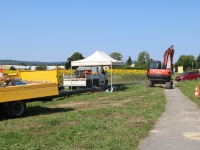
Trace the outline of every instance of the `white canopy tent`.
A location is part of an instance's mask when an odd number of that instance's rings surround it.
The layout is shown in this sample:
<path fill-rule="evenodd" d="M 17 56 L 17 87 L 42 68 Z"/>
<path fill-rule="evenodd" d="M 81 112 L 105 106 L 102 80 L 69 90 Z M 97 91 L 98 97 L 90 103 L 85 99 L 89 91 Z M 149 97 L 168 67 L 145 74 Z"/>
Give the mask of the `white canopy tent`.
<path fill-rule="evenodd" d="M 117 66 L 124 66 L 125 64 L 124 62 L 117 60 L 116 60 L 112 58 L 108 55 L 105 53 L 101 51 L 97 51 L 88 57 L 84 59 L 76 61 L 72 61 L 71 64 L 71 66 L 104 66 L 108 65 Z"/>
<path fill-rule="evenodd" d="M 126 64 L 126 63 L 122 61 L 116 60 L 112 58 L 108 55 L 105 53 L 101 51 L 97 51 L 88 57 L 84 59 L 76 61 L 71 61 L 71 67 L 74 66 L 111 66 L 111 91 L 112 89 L 112 66 L 125 66 Z"/>

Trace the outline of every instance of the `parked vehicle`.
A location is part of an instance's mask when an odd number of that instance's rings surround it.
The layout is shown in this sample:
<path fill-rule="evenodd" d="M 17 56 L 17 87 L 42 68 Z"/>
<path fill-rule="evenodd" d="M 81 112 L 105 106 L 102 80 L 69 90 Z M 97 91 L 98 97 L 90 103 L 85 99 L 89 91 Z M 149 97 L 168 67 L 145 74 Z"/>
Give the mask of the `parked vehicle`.
<path fill-rule="evenodd" d="M 194 71 L 188 71 L 190 72 L 185 72 L 177 76 L 176 77 L 175 79 L 178 83 L 179 81 L 192 80 L 196 80 L 194 79 L 199 80 L 200 78 L 200 74 L 198 72 Z"/>
<path fill-rule="evenodd" d="M 86 88 L 90 87 L 94 85 L 97 86 L 104 85 L 108 85 L 108 81 L 106 73 L 103 68 L 104 67 L 98 66 L 94 66 L 92 67 L 78 67 L 76 71 L 75 71 L 73 75 L 64 75 L 63 78 L 63 86 L 68 87 L 72 89 Z"/>
<path fill-rule="evenodd" d="M 59 84 L 58 79 L 59 81 L 58 74 L 58 68 L 57 66 L 56 70 L 44 71 L 32 71 L 22 72 L 18 70 L 17 74 L 12 75 L 8 75 L 4 74 L 1 78 L 0 83 L 0 110 L 2 115 L 8 118 L 16 118 L 24 116 L 24 115 L 26 111 L 26 103 L 32 102 L 35 101 L 41 101 L 52 100 L 51 96 L 59 96 L 62 87 Z"/>

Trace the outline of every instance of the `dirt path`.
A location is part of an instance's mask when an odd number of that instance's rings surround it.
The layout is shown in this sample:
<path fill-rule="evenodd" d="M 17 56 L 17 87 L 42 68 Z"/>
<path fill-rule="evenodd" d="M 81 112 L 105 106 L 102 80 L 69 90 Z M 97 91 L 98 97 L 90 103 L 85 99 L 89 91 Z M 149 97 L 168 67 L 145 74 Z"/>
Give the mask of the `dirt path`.
<path fill-rule="evenodd" d="M 155 126 L 150 132 L 149 136 L 141 142 L 140 146 L 139 147 L 140 150 L 200 150 L 200 108 L 199 108 L 191 101 L 185 96 L 182 93 L 176 86 L 174 89 L 166 89 L 165 91 L 167 102 L 166 110 L 158 120 Z"/>

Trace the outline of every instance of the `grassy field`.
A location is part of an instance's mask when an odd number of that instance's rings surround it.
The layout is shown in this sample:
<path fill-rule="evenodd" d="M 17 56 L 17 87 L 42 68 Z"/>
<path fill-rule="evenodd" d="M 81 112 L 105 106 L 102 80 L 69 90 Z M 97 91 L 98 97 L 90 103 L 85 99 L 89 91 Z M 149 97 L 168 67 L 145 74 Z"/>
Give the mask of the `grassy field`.
<path fill-rule="evenodd" d="M 181 82 L 176 82 L 174 79 L 175 79 L 175 77 L 179 74 L 174 74 L 173 77 L 174 82 L 175 81 L 174 84 L 174 85 L 180 89 L 184 95 L 185 95 L 199 107 L 200 107 L 200 99 L 199 99 L 194 96 L 195 90 L 197 84 L 200 83 L 200 80 L 189 80 Z"/>
<path fill-rule="evenodd" d="M 21 149 L 26 150 L 37 150 L 50 149 L 55 150 L 59 149 L 63 150 L 86 149 L 93 149 L 97 150 L 104 149 L 137 149 L 140 140 L 146 137 L 158 118 L 165 110 L 166 100 L 162 87 L 157 86 L 153 88 L 146 88 L 144 83 L 142 83 L 118 88 L 116 92 L 100 92 L 98 93 L 77 95 L 70 97 L 55 99 L 50 102 L 35 102 L 27 104 L 27 115 L 23 118 L 6 120 L 1 117 L 0 126 L 0 148 L 6 150 L 17 150 Z"/>
<path fill-rule="evenodd" d="M 137 149 L 140 141 L 148 135 L 158 117 L 165 111 L 166 100 L 162 86 L 156 86 L 152 88 L 146 88 L 144 81 L 140 84 L 133 84 L 129 86 L 118 87 L 116 92 L 109 92 L 87 93 L 70 97 L 57 98 L 49 102 L 33 102 L 27 104 L 27 115 L 23 118 L 5 120 L 0 113 L 0 146 L 2 150 L 17 150 L 21 149 L 26 150 L 37 150 L 50 149 L 55 150 L 59 149 L 63 150 L 86 149 L 98 150 L 111 149 Z M 181 91 L 200 107 L 200 100 L 194 97 L 195 86 L 200 81 L 194 80 L 192 81 L 174 82 L 175 86 L 181 89 Z M 135 79 L 142 81 L 144 80 L 145 75 L 139 77 L 137 76 L 125 75 L 121 79 L 119 75 L 113 75 L 113 83 L 128 82 L 135 81 Z M 173 78 L 177 75 L 175 74 Z"/>

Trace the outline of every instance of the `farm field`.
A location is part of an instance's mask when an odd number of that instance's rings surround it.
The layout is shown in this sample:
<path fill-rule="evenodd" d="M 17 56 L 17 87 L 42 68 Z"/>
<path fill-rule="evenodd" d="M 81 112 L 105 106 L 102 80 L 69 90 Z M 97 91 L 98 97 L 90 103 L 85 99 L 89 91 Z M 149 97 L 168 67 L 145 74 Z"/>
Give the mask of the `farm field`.
<path fill-rule="evenodd" d="M 1 140 L 0 147 L 4 149 L 63 149 L 133 149 L 137 148 L 139 141 L 148 135 L 148 131 L 152 128 L 156 120 L 162 113 L 165 109 L 166 100 L 163 92 L 163 88 L 159 87 L 150 88 L 146 88 L 143 82 L 140 84 L 136 84 L 129 86 L 118 88 L 116 92 L 102 92 L 91 94 L 84 94 L 71 97 L 55 99 L 50 102 L 37 102 L 29 103 L 27 107 L 27 115 L 23 118 L 6 120 L 1 117 L 0 126 L 0 132 L 1 130 L 0 138 Z"/>

